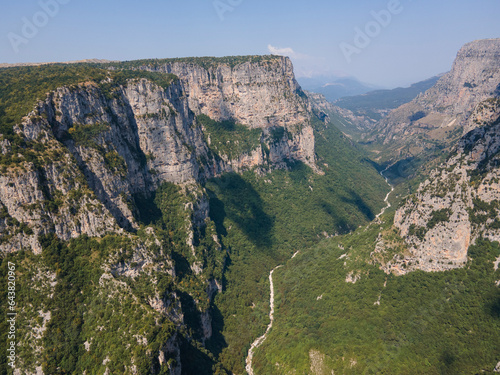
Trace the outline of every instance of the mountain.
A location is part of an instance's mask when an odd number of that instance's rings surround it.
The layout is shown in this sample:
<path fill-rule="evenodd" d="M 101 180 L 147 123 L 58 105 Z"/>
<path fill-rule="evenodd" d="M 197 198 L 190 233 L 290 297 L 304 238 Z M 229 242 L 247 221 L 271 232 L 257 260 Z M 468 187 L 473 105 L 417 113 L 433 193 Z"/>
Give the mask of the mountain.
<path fill-rule="evenodd" d="M 0 68 L 0 288 L 0 314 L 16 317 L 0 321 L 0 350 L 16 355 L 0 357 L 0 372 L 8 374 L 13 360 L 18 374 L 236 374 L 353 373 L 422 374 L 490 373 L 500 366 L 500 276 L 498 156 L 500 122 L 498 39 L 472 42 L 460 51 L 452 69 L 430 89 L 376 123 L 358 118 L 354 112 L 331 105 L 323 95 L 304 92 L 296 81 L 290 59 L 278 56 L 250 56 L 159 59 L 118 62 L 88 62 Z M 384 177 L 397 175 L 401 166 L 416 154 L 422 162 L 414 178 L 394 187 Z M 447 124 L 456 131 L 439 133 L 437 124 Z M 412 187 L 412 194 L 404 198 L 405 187 Z M 385 171 L 375 160 L 387 162 Z"/>
<path fill-rule="evenodd" d="M 440 77 L 434 77 L 427 80 L 416 83 L 407 88 L 398 88 L 390 90 L 381 90 L 371 91 L 365 94 L 354 96 L 347 96 L 331 102 L 322 94 L 308 91 L 307 93 L 312 103 L 317 109 L 326 113 L 331 117 L 337 117 L 337 123 L 341 125 L 340 130 L 358 140 L 364 142 L 372 130 L 376 123 L 386 116 L 394 109 L 402 105 L 411 101 L 421 93 L 432 87 Z"/>
<path fill-rule="evenodd" d="M 439 75 L 426 80 L 416 83 L 404 88 L 400 87 L 389 90 L 379 90 L 371 91 L 361 95 L 352 96 L 340 98 L 333 103 L 337 106 L 352 111 L 358 116 L 365 116 L 378 121 L 392 110 L 411 101 L 420 94 L 434 86 L 439 79 Z"/>
<path fill-rule="evenodd" d="M 324 95 L 326 99 L 332 102 L 343 97 L 363 94 L 377 88 L 373 85 L 365 84 L 353 77 L 320 77 L 316 78 L 298 78 L 299 82 L 304 89 L 310 91 Z"/>
<path fill-rule="evenodd" d="M 0 249 L 1 253 L 0 282 L 6 291 L 9 274 L 16 279 L 15 307 L 8 307 L 14 296 L 1 294 L 1 314 L 16 310 L 16 370 L 26 374 L 101 373 L 140 374 L 215 374 L 242 373 L 249 344 L 263 333 L 268 315 L 267 280 L 269 271 L 300 248 L 308 247 L 327 237 L 348 232 L 372 220 L 384 204 L 387 185 L 365 153 L 330 122 L 316 116 L 307 97 L 295 80 L 290 59 L 276 56 L 241 56 L 39 65 L 0 69 Z M 1 323 L 1 350 L 7 351 L 8 321 Z M 8 362 L 3 355 L 0 366 L 6 373 Z"/>
<path fill-rule="evenodd" d="M 361 140 L 366 132 L 372 129 L 376 121 L 363 115 L 357 115 L 353 112 L 347 109 L 335 105 L 328 101 L 323 94 L 314 93 L 314 92 L 305 91 L 310 101 L 312 108 L 320 117 L 327 121 L 332 121 L 337 126 L 339 130 L 348 135 L 354 139 Z"/>
<path fill-rule="evenodd" d="M 176 62 L 164 68 L 179 74 L 153 72 L 153 77 L 166 77 L 163 81 L 153 82 L 139 77 L 125 87 L 114 84 L 100 84 L 90 82 L 74 87 L 57 87 L 14 129 L 15 137 L 24 128 L 23 142 L 48 144 L 67 158 L 75 157 L 77 170 L 68 171 L 72 177 L 82 172 L 91 189 L 122 228 L 129 229 L 133 226 L 133 213 L 128 204 L 138 192 L 146 194 L 157 189 L 162 182 L 182 184 L 205 180 L 219 173 L 259 166 L 282 167 L 287 159 L 300 160 L 314 168 L 314 135 L 306 111 L 305 100 L 295 93 L 300 89 L 293 77 L 290 63 L 286 60 L 275 59 L 263 62 L 271 66 L 270 72 L 274 72 L 278 66 L 285 71 L 275 75 L 259 67 L 252 76 L 253 82 L 244 77 L 246 66 L 242 64 L 240 70 L 222 67 L 211 77 L 204 68 L 193 64 Z M 81 234 L 95 235 L 104 233 L 113 227 L 97 227 L 91 223 L 106 222 L 103 217 L 88 217 L 86 212 L 79 220 L 80 225 L 66 217 L 43 219 L 48 212 L 44 206 L 34 215 L 21 206 L 34 204 L 45 194 L 48 198 L 60 190 L 63 207 L 69 191 L 82 188 L 81 184 L 76 184 L 69 178 L 56 177 L 52 170 L 34 165 L 26 175 L 4 179 L 5 188 L 0 198 L 18 220 L 26 221 L 33 230 L 32 236 L 18 235 L 18 242 L 2 246 L 31 246 L 38 252 L 37 236 L 48 233 L 55 224 L 57 236 L 66 240 Z M 15 138 L 3 140 L 4 156 L 12 167 L 24 161 L 15 159 Z M 214 128 L 213 132 L 204 139 L 201 127 Z M 12 198 L 22 190 L 24 195 L 14 202 Z M 32 187 L 28 192 L 20 188 L 27 183 Z M 244 129 L 235 125 L 242 122 L 248 124 Z M 210 150 L 209 146 L 218 151 L 218 158 Z M 229 143 L 226 139 L 232 132 L 234 137 Z M 218 126 L 217 121 L 230 121 Z M 67 163 L 66 159 L 54 163 Z M 273 84 L 262 86 L 264 82 Z"/>
<path fill-rule="evenodd" d="M 407 198 L 403 205 L 396 212 L 394 222 L 408 246 L 409 254 L 389 266 L 396 272 L 407 272 L 413 269 L 422 269 L 428 271 L 436 271 L 462 267 L 467 263 L 469 247 L 481 238 L 496 242 L 500 240 L 500 223 L 498 219 L 500 199 L 500 190 L 497 184 L 500 175 L 498 155 L 500 151 L 499 145 L 500 117 L 500 98 L 492 98 L 480 103 L 467 121 L 474 128 L 460 139 L 447 161 L 434 170 L 426 181 L 420 186 L 415 194 Z"/>
<path fill-rule="evenodd" d="M 387 146 L 385 152 L 389 151 L 391 156 L 399 158 L 415 156 L 424 153 L 445 148 L 457 141 L 463 135 L 465 123 L 477 104 L 489 98 L 500 96 L 500 64 L 499 60 L 500 52 L 500 39 L 489 39 L 472 42 L 464 46 L 458 53 L 451 71 L 440 78 L 436 85 L 410 102 L 396 109 L 378 123 L 372 134 L 372 140 L 382 143 Z"/>

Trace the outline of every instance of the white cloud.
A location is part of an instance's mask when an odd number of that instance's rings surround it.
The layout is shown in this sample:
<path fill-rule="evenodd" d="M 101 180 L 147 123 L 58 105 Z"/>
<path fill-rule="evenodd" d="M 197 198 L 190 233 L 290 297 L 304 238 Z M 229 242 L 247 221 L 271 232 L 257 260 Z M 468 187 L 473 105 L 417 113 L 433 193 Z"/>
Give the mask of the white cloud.
<path fill-rule="evenodd" d="M 291 47 L 287 47 L 283 48 L 272 46 L 270 43 L 268 46 L 268 50 L 271 54 L 276 55 L 287 56 L 293 59 L 308 59 L 309 57 L 307 55 L 295 52 Z"/>

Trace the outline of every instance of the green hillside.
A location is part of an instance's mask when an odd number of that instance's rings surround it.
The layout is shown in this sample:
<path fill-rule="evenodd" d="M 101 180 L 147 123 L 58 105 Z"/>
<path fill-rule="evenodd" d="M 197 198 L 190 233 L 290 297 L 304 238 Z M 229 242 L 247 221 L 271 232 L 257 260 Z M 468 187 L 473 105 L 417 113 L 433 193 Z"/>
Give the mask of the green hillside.
<path fill-rule="evenodd" d="M 493 262 L 500 254 L 499 244 L 480 240 L 469 250 L 470 260 L 466 268 L 440 273 L 415 272 L 399 277 L 388 275 L 381 271 L 370 255 L 374 249 L 380 232 L 393 241 L 396 253 L 400 242 L 391 228 L 392 217 L 388 216 L 380 226 L 374 223 L 351 234 L 327 240 L 287 262 L 284 267 L 275 272 L 276 306 L 274 326 L 265 343 L 258 349 L 254 363 L 256 374 L 288 374 L 292 369 L 298 373 L 329 374 L 333 372 L 345 374 L 462 374 L 491 373 L 500 356 L 500 290 L 494 285 L 500 274 L 494 271 Z M 354 284 L 346 282 L 348 275 L 360 277 Z"/>

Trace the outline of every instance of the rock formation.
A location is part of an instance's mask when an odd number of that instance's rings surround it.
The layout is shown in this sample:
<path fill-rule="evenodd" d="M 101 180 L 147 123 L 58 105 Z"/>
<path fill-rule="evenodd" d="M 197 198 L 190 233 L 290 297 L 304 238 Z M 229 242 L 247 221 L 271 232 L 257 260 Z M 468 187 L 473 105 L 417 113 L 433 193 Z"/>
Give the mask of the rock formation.
<path fill-rule="evenodd" d="M 394 223 L 407 243 L 411 253 L 403 262 L 407 270 L 414 269 L 422 269 L 428 271 L 444 270 L 463 266 L 467 260 L 469 246 L 480 236 L 495 241 L 500 240 L 500 234 L 498 217 L 500 205 L 500 175 L 498 153 L 500 149 L 500 109 L 497 99 L 489 99 L 478 105 L 468 121 L 477 127 L 461 138 L 449 159 L 432 172 L 428 180 L 421 184 L 416 194 L 410 196 L 402 206 L 396 211 Z"/>
<path fill-rule="evenodd" d="M 381 142 L 392 150 L 393 156 L 400 157 L 413 156 L 437 145 L 445 147 L 453 144 L 463 135 L 464 127 L 466 132 L 471 128 L 466 126 L 467 120 L 477 104 L 489 98 L 500 96 L 500 39 L 489 39 L 476 41 L 466 44 L 458 53 L 451 70 L 437 81 L 436 85 L 410 102 L 393 111 L 376 125 L 372 138 Z"/>

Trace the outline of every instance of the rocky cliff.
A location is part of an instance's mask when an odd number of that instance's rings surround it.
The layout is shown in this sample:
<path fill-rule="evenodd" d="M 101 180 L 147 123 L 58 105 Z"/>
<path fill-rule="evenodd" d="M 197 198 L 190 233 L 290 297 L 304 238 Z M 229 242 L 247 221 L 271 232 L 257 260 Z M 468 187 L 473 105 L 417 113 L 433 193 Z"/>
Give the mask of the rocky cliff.
<path fill-rule="evenodd" d="M 134 196 L 154 192 L 161 183 L 193 184 L 229 171 L 239 171 L 256 167 L 273 168 L 286 167 L 287 160 L 300 160 L 314 168 L 314 134 L 308 117 L 307 104 L 294 78 L 290 60 L 280 57 L 271 57 L 260 63 L 247 62 L 231 67 L 225 64 L 215 65 L 207 69 L 195 63 L 178 62 L 162 65 L 157 70 L 177 73 L 180 78 L 164 88 L 147 79 L 131 79 L 124 85 L 113 85 L 113 81 L 102 83 L 87 82 L 54 90 L 16 127 L 17 134 L 44 149 L 47 165 L 26 162 L 21 167 L 2 174 L 0 200 L 12 218 L 28 226 L 30 235 L 20 232 L 1 245 L 4 250 L 25 246 L 40 251 L 36 238 L 40 235 L 54 231 L 64 240 L 84 234 L 99 235 L 118 226 L 127 230 L 137 227 L 134 217 Z M 256 128 L 254 144 L 245 149 L 235 147 L 236 153 L 212 147 L 217 137 L 199 121 L 197 115 L 206 115 L 217 122 L 230 121 L 251 129 Z M 51 213 L 44 203 L 53 197 L 57 197 L 60 208 L 57 214 Z M 64 212 L 88 205 L 95 205 L 95 211 L 81 210 L 67 217 Z M 9 141 L 3 140 L 3 154 L 12 152 Z M 229 138 L 224 146 L 238 144 L 238 140 Z M 50 159 L 50 153 L 58 156 Z"/>
<path fill-rule="evenodd" d="M 399 157 L 414 156 L 424 151 L 437 147 L 446 147 L 455 142 L 470 128 L 464 129 L 467 120 L 477 104 L 491 97 L 496 97 L 500 95 L 500 39 L 489 39 L 476 41 L 466 44 L 458 53 L 450 72 L 441 77 L 435 86 L 425 92 L 409 103 L 403 105 L 392 112 L 378 123 L 372 136 L 372 140 L 377 140 L 381 142 L 392 150 L 392 156 Z"/>
<path fill-rule="evenodd" d="M 285 152 L 281 157 L 299 160 L 315 169 L 314 143 L 307 98 L 295 79 L 291 62 L 288 58 L 277 56 L 256 56 L 240 63 L 231 62 L 222 64 L 216 63 L 210 58 L 201 65 L 199 59 L 181 59 L 146 61 L 136 63 L 138 69 L 150 71 L 175 74 L 179 79 L 187 98 L 190 110 L 197 116 L 203 114 L 217 121 L 231 120 L 254 129 L 262 129 L 264 137 L 268 137 L 270 130 L 284 128 L 288 135 L 281 139 L 276 139 L 268 145 L 278 153 Z"/>
<path fill-rule="evenodd" d="M 396 261 L 390 267 L 398 272 L 404 272 L 414 269 L 420 269 L 428 271 L 439 271 L 463 266 L 468 260 L 468 248 L 477 238 L 481 237 L 496 241 L 500 240 L 500 223 L 498 219 L 500 204 L 500 175 L 498 154 L 500 150 L 500 101 L 496 98 L 480 102 L 466 123 L 475 128 L 462 137 L 447 161 L 432 172 L 430 176 L 419 188 L 396 212 L 394 222 L 410 251 L 403 260 Z"/>

